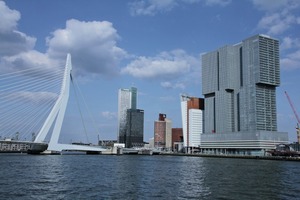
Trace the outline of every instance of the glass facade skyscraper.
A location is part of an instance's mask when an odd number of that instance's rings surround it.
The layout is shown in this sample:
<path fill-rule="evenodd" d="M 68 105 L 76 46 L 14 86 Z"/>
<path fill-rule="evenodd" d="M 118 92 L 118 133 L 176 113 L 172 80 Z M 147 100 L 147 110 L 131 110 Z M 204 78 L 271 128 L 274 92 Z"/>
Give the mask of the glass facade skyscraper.
<path fill-rule="evenodd" d="M 277 132 L 276 99 L 276 89 L 280 84 L 279 46 L 279 41 L 264 35 L 255 35 L 235 45 L 228 45 L 206 54 L 202 56 L 202 92 L 205 98 L 205 109 L 204 113 L 205 119 L 204 141 L 220 140 L 220 138 L 226 139 L 225 134 L 234 141 L 234 138 L 243 140 L 247 134 L 250 138 L 260 140 L 260 131 L 265 133 L 265 140 L 274 140 L 276 134 L 281 136 L 275 140 L 287 141 L 287 134 L 280 134 Z"/>
<path fill-rule="evenodd" d="M 143 139 L 144 119 L 144 110 L 136 109 L 129 109 L 127 110 L 126 121 L 126 133 L 123 137 L 123 141 L 121 141 L 121 143 L 125 143 L 125 147 L 129 148 L 132 147 L 143 147 L 144 145 Z"/>
<path fill-rule="evenodd" d="M 119 89 L 118 98 L 118 142 L 121 143 L 125 143 L 126 148 L 127 147 L 132 147 L 134 142 L 134 144 L 140 143 L 143 143 L 143 129 L 144 115 L 144 111 L 142 110 L 137 109 L 137 88 L 133 87 L 129 88 L 131 89 Z"/>

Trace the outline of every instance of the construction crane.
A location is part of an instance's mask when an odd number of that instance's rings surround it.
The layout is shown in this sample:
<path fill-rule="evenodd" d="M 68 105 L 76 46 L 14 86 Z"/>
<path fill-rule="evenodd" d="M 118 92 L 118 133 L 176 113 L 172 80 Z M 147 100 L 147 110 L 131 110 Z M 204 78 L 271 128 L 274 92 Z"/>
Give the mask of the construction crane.
<path fill-rule="evenodd" d="M 297 134 L 297 140 L 299 144 L 300 142 L 300 130 L 299 126 L 300 122 L 300 119 L 297 113 L 291 100 L 287 92 L 285 90 L 285 94 L 292 109 L 297 120 L 297 124 L 296 128 Z"/>

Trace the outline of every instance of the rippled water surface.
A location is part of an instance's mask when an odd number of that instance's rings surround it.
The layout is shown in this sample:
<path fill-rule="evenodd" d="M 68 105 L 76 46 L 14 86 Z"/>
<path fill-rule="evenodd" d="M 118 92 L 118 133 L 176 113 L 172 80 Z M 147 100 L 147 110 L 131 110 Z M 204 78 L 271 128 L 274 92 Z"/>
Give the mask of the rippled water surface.
<path fill-rule="evenodd" d="M 273 199 L 300 199 L 300 162 L 254 160 L 219 158 L 184 157 L 168 156 L 131 156 L 124 155 L 120 156 L 86 155 L 38 156 L 17 154 L 0 154 L 0 199 Z"/>

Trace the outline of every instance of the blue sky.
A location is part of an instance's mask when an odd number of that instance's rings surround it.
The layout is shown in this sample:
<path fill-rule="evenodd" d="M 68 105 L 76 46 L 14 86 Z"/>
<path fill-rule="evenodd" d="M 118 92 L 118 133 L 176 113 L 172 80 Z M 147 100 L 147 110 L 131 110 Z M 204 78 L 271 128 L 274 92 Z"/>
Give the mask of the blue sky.
<path fill-rule="evenodd" d="M 284 91 L 288 92 L 300 116 L 300 1 L 294 0 L 128 0 L 75 0 L 31 0 L 25 1 L 12 0 L 0 2 L 0 71 L 39 65 L 47 67 L 64 64 L 67 52 L 72 54 L 73 74 L 85 96 L 87 104 L 93 115 L 100 133 L 100 139 L 117 139 L 117 96 L 119 88 L 127 88 L 134 86 L 138 88 L 138 108 L 145 109 L 144 140 L 148 141 L 153 135 L 154 120 L 157 120 L 159 113 L 165 113 L 173 123 L 173 127 L 181 127 L 180 99 L 179 95 L 183 93 L 193 96 L 202 97 L 201 90 L 201 54 L 211 51 L 228 44 L 234 44 L 255 34 L 265 34 L 280 40 L 281 84 L 277 91 L 278 130 L 289 132 L 290 140 L 295 142 L 296 138 L 295 128 L 296 120 L 285 96 Z M 74 141 L 86 142 L 78 112 L 75 112 L 75 99 L 71 96 L 62 131 L 61 141 L 67 142 Z M 96 143 L 98 133 L 92 130 L 89 134 L 89 142 Z M 14 66 L 17 60 L 18 66 Z"/>

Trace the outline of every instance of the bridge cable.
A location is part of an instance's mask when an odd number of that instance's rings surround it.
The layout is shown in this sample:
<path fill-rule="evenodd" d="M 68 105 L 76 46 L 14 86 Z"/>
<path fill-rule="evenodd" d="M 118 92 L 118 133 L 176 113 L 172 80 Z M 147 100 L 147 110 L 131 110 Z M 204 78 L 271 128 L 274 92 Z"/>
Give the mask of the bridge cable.
<path fill-rule="evenodd" d="M 99 129 L 97 128 L 96 123 L 94 117 L 93 117 L 91 112 L 86 102 L 83 94 L 81 90 L 80 89 L 79 85 L 78 85 L 77 81 L 74 81 L 75 84 L 74 84 L 77 88 L 82 99 L 85 107 L 88 113 L 91 120 L 92 120 L 92 125 L 93 123 L 94 128 L 97 132 L 98 135 L 100 135 Z"/>
<path fill-rule="evenodd" d="M 85 121 L 84 123 L 82 112 L 79 104 L 79 100 L 76 90 L 73 80 L 72 76 L 70 73 L 71 80 L 72 86 L 73 84 L 74 91 L 76 102 L 76 104 L 78 108 L 80 115 L 84 130 L 84 131 L 86 138 L 88 144 L 89 142 L 89 141 L 86 128 Z"/>
<path fill-rule="evenodd" d="M 60 93 L 61 79 L 57 77 L 62 77 L 63 73 L 63 68 L 47 69 L 41 67 L 39 68 L 32 68 L 20 71 L 17 71 L 9 73 L 0 74 L 0 139 L 11 138 L 18 133 L 18 138 L 26 140 L 30 134 L 39 132 L 40 129 L 45 119 L 54 105 Z"/>

